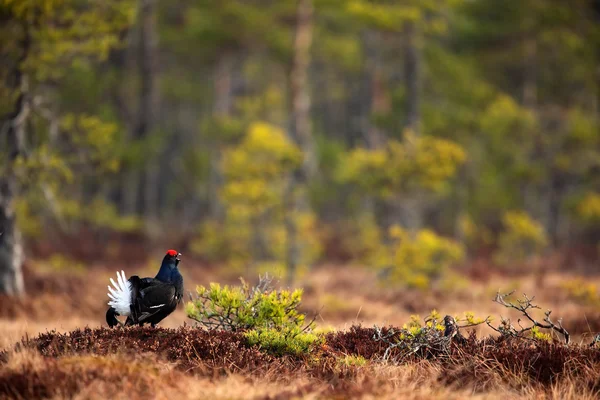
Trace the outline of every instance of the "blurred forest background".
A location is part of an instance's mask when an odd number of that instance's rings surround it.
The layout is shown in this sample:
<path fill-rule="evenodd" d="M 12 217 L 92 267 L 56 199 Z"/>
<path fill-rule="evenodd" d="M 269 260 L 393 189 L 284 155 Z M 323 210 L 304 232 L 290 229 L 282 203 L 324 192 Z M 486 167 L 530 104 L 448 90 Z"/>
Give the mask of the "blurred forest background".
<path fill-rule="evenodd" d="M 584 0 L 184 0 L 0 0 L 0 293 L 17 294 L 25 290 L 20 266 L 26 258 L 51 258 L 56 265 L 112 259 L 120 266 L 146 257 L 154 249 L 179 248 L 186 258 L 255 274 L 271 271 L 291 281 L 314 265 L 321 262 L 357 263 L 374 268 L 385 282 L 418 288 L 455 283 L 460 277 L 451 266 L 483 258 L 487 268 L 539 268 L 540 260 L 560 254 L 564 269 L 598 261 L 600 235 L 600 1 Z"/>

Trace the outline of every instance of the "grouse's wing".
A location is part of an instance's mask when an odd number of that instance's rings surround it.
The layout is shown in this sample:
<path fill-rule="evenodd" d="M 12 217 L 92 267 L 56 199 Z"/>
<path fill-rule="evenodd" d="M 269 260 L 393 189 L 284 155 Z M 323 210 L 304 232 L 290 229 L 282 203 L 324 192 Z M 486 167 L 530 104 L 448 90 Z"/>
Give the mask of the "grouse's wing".
<path fill-rule="evenodd" d="M 143 322 L 150 317 L 166 308 L 172 307 L 176 300 L 176 289 L 174 285 L 157 281 L 160 283 L 154 283 L 141 290 L 134 306 L 135 306 L 137 321 L 139 323 Z"/>
<path fill-rule="evenodd" d="M 163 284 L 163 282 L 154 278 L 148 277 L 146 278 L 142 278 L 139 280 L 140 284 L 140 290 L 144 289 L 148 287 L 156 285 Z"/>

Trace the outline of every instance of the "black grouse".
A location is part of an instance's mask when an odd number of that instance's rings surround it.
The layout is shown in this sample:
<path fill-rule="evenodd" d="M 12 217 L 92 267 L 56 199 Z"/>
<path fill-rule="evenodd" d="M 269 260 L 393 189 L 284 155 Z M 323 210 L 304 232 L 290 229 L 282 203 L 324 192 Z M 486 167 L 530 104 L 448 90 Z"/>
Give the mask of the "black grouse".
<path fill-rule="evenodd" d="M 109 326 L 113 327 L 118 324 L 122 324 L 116 317 L 121 315 L 127 317 L 125 326 L 148 323 L 153 327 L 174 311 L 183 296 L 183 278 L 178 268 L 181 254 L 174 250 L 168 250 L 163 260 L 157 275 L 153 278 L 142 278 L 134 275 L 127 280 L 123 271 L 117 273 L 117 283 L 111 278 L 112 287 L 108 286 L 109 308 L 106 314 L 106 320 Z"/>

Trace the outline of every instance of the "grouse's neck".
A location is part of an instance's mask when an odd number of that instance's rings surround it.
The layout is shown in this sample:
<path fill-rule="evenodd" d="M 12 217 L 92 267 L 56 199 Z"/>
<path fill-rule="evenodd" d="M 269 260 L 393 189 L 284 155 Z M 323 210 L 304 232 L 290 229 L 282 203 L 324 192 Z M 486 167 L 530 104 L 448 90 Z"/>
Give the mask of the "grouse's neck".
<path fill-rule="evenodd" d="M 163 263 L 155 278 L 156 279 L 166 283 L 181 284 L 183 283 L 183 278 L 178 269 L 176 264 L 171 262 L 163 262 Z"/>

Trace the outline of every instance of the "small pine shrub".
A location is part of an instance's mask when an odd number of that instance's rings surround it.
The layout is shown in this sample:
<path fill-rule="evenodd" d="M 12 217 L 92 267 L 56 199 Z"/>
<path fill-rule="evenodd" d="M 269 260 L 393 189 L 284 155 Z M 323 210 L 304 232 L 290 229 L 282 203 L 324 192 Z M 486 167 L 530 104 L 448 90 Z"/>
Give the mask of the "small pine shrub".
<path fill-rule="evenodd" d="M 274 290 L 271 286 L 272 280 L 268 276 L 261 277 L 257 286 L 252 288 L 242 280 L 242 286 L 223 286 L 212 282 L 208 288 L 201 286 L 197 286 L 197 298 L 187 303 L 186 308 L 187 316 L 209 330 L 243 331 L 250 344 L 259 346 L 267 352 L 280 356 L 285 354 L 298 355 L 306 353 L 321 341 L 320 337 L 312 332 L 313 321 L 305 325 L 305 315 L 298 311 L 301 302 L 302 290 Z"/>

